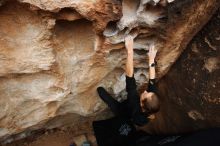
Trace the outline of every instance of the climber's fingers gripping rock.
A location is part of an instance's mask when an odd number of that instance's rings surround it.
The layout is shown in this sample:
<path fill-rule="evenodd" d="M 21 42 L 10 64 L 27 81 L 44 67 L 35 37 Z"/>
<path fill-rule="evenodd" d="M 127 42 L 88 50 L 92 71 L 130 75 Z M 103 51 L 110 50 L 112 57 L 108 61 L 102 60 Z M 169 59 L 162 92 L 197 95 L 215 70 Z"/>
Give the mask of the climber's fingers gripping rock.
<path fill-rule="evenodd" d="M 127 35 L 125 38 L 125 46 L 127 50 L 127 52 L 132 52 L 133 50 L 133 39 L 134 39 L 131 35 Z"/>
<path fill-rule="evenodd" d="M 152 60 L 153 61 L 155 59 L 157 52 L 156 48 L 155 50 L 155 45 L 151 45 L 149 49 L 148 55 L 150 62 Z"/>

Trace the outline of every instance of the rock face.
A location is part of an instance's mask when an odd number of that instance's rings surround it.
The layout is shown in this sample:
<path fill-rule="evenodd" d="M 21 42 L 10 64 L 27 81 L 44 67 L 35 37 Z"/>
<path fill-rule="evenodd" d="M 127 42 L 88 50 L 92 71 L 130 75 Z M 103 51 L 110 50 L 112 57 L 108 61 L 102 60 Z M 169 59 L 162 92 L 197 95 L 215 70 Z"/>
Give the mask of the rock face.
<path fill-rule="evenodd" d="M 219 6 L 219 1 L 211 0 L 200 0 L 196 1 L 186 0 L 182 1 L 150 0 L 142 0 L 138 1 L 128 0 L 119 1 L 113 0 L 77 1 L 65 0 L 43 1 L 21 0 L 0 1 L 0 83 L 0 140 L 4 140 L 9 136 L 23 132 L 44 128 L 51 128 L 60 127 L 70 123 L 74 124 L 82 120 L 87 120 L 84 117 L 99 115 L 106 107 L 96 94 L 96 87 L 101 85 L 106 87 L 111 93 L 118 97 L 124 94 L 124 66 L 126 55 L 124 47 L 124 36 L 130 33 L 135 36 L 135 75 L 138 85 L 147 84 L 148 78 L 148 66 L 146 60 L 146 54 L 150 45 L 155 44 L 158 49 L 158 78 L 163 77 L 182 52 L 191 39 L 202 27 L 209 19 Z M 209 72 L 213 72 L 218 61 L 215 57 L 207 58 L 204 66 Z M 189 115 L 200 115 L 196 109 L 194 112 L 189 110 Z M 207 39 L 209 45 L 213 47 L 212 43 Z"/>
<path fill-rule="evenodd" d="M 166 75 L 165 77 L 160 80 L 159 85 L 160 97 L 162 97 L 162 110 L 157 116 L 158 119 L 147 128 L 153 132 L 155 131 L 165 133 L 171 133 L 184 132 L 210 127 L 220 127 L 220 77 L 220 70 L 220 26 L 219 28 L 220 20 L 220 8 L 210 21 L 193 39 L 189 44 L 186 49 L 181 56 L 175 63 L 171 69 Z"/>

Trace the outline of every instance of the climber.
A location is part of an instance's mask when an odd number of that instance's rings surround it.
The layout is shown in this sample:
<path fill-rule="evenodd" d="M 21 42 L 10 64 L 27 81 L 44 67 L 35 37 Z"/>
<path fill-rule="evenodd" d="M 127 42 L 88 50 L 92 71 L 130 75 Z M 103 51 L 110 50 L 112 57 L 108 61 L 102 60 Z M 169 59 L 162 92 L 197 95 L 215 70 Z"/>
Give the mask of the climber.
<path fill-rule="evenodd" d="M 93 127 L 97 141 L 99 146 L 132 146 L 136 145 L 137 139 L 146 135 L 146 133 L 142 131 L 137 131 L 135 125 L 140 126 L 147 124 L 149 120 L 159 109 L 159 100 L 156 94 L 155 79 L 155 57 L 157 52 L 153 45 L 150 47 L 148 55 L 149 59 L 149 82 L 148 89 L 143 92 L 139 95 L 136 88 L 136 82 L 134 77 L 133 54 L 133 38 L 129 34 L 125 39 L 125 46 L 127 51 L 126 70 L 126 83 L 127 99 L 121 103 L 116 100 L 102 87 L 98 87 L 97 91 L 102 100 L 110 107 L 115 116 L 113 118 L 101 121 L 93 121 Z"/>
<path fill-rule="evenodd" d="M 129 119 L 136 125 L 141 126 L 145 125 L 149 120 L 149 118 L 153 118 L 155 113 L 160 110 L 159 109 L 159 100 L 156 94 L 155 79 L 155 59 L 157 51 L 153 45 L 150 47 L 148 55 L 149 59 L 149 82 L 148 89 L 147 89 L 139 95 L 136 88 L 136 82 L 134 76 L 133 55 L 133 37 L 129 35 L 125 38 L 125 46 L 127 51 L 126 72 L 126 82 L 127 100 L 126 100 L 121 103 L 116 100 L 102 87 L 97 87 L 97 91 L 102 100 L 107 104 L 115 115 L 115 116 L 128 118 Z"/>

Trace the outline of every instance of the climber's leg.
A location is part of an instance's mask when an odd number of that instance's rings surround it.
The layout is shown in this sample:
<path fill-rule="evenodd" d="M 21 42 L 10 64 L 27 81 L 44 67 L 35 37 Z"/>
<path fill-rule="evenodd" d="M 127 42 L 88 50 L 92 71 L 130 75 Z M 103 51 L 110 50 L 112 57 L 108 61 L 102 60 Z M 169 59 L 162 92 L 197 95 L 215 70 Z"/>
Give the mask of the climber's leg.
<path fill-rule="evenodd" d="M 119 109 L 120 111 L 120 103 L 116 100 L 102 87 L 98 87 L 97 90 L 98 93 L 101 99 L 106 103 L 113 113 L 117 116 L 119 116 L 120 112 Z"/>

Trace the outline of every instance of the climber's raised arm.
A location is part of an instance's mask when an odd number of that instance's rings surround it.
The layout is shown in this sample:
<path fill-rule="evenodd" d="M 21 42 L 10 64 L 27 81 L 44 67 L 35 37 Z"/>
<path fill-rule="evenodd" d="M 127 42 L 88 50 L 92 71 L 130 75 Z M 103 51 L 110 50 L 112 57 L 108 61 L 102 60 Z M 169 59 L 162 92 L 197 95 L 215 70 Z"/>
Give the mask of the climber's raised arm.
<path fill-rule="evenodd" d="M 149 51 L 148 55 L 149 59 L 149 81 L 148 92 L 154 92 L 154 93 L 156 92 L 155 81 L 156 76 L 155 65 L 156 65 L 155 63 L 155 59 L 157 51 L 158 50 L 156 50 L 154 45 L 151 45 Z"/>
<path fill-rule="evenodd" d="M 160 107 L 160 102 L 158 97 L 156 93 L 157 93 L 156 82 L 155 77 L 156 79 L 155 63 L 155 59 L 157 51 L 154 45 L 151 45 L 149 49 L 148 55 L 149 61 L 148 59 L 149 67 L 149 82 L 148 87 L 141 95 L 140 100 L 140 104 L 143 112 L 148 115 L 148 118 L 153 119 L 155 117 L 154 114 L 159 111 Z"/>
<path fill-rule="evenodd" d="M 129 35 L 125 37 L 125 45 L 127 52 L 126 68 L 126 75 L 129 77 L 133 77 L 134 70 L 133 59 L 133 37 Z"/>
<path fill-rule="evenodd" d="M 155 79 L 156 75 L 155 70 L 155 59 L 157 51 L 158 50 L 156 50 L 154 45 L 152 45 L 149 50 L 148 56 L 149 58 L 149 79 Z"/>

